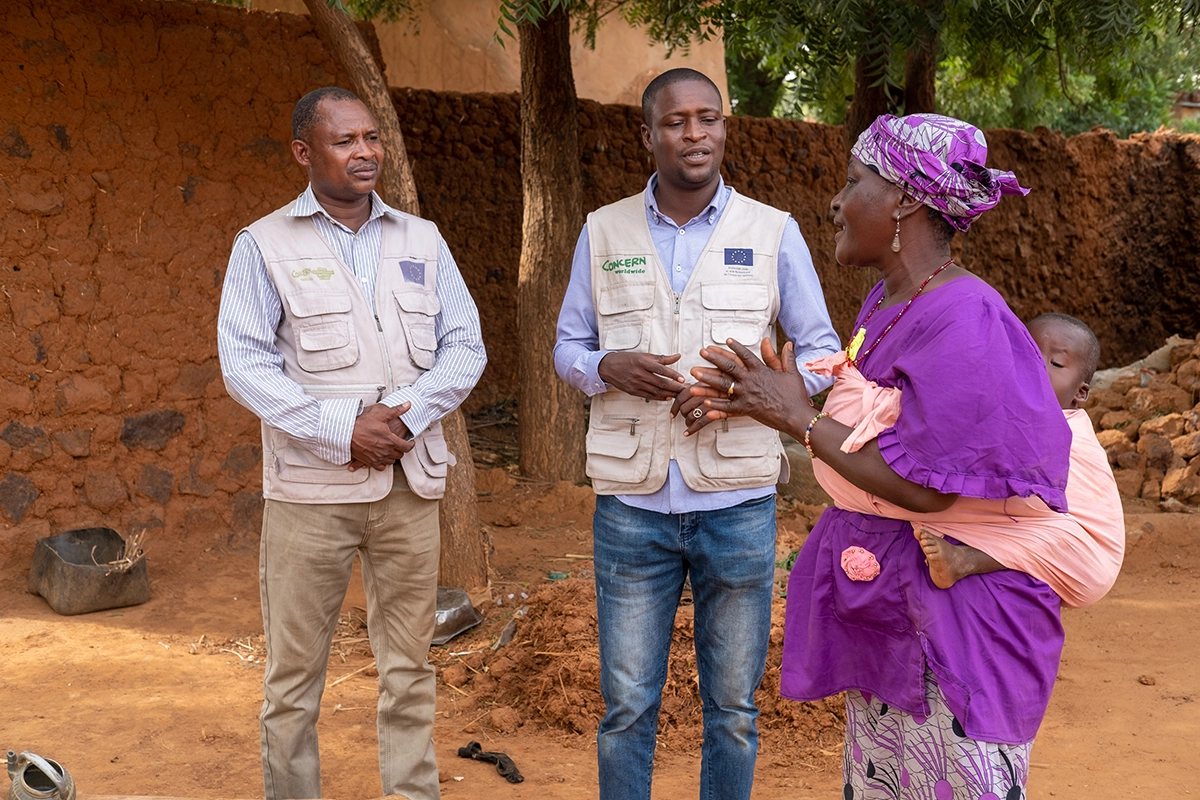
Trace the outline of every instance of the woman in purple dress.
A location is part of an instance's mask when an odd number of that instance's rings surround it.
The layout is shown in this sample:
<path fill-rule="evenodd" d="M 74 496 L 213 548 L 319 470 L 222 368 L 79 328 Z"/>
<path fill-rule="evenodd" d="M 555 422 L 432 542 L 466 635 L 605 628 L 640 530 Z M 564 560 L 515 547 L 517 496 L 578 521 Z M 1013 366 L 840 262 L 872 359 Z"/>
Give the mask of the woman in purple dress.
<path fill-rule="evenodd" d="M 951 259 L 950 239 L 1006 194 L 1025 194 L 1012 174 L 985 168 L 986 142 L 980 130 L 957 120 L 934 115 L 882 116 L 853 145 L 846 185 L 831 202 L 838 263 L 879 269 L 884 279 L 868 294 L 846 356 L 872 382 L 901 389 L 901 413 L 896 424 L 853 453 L 841 448 L 851 430 L 821 412 L 809 399 L 788 344 L 779 359 L 764 345 L 764 361 L 733 341 L 735 355 L 713 347 L 701 352 L 718 369 L 693 371 L 715 418 L 744 414 L 792 435 L 820 459 L 860 488 L 913 512 L 944 510 L 959 496 L 991 499 L 1038 496 L 1053 510 L 1064 511 L 1070 432 L 1047 378 L 1037 346 L 997 292 Z M 910 523 L 833 508 L 826 510 L 797 558 L 789 588 L 781 693 L 807 701 L 846 691 L 845 800 L 900 798 L 1016 800 L 1024 799 L 1030 748 L 1049 701 L 1063 644 L 1058 598 L 1048 586 L 1016 570 L 972 576 L 943 591 L 932 583 Z"/>

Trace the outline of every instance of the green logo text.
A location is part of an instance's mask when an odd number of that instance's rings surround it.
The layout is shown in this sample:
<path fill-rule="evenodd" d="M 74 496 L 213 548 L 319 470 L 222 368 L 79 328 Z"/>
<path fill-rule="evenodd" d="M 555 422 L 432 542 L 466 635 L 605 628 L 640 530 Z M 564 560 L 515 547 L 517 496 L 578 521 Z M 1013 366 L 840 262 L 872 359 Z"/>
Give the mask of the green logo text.
<path fill-rule="evenodd" d="M 322 267 L 317 268 L 306 268 L 302 270 L 295 270 L 291 273 L 294 278 L 305 281 L 310 281 L 316 278 L 323 281 L 328 281 L 336 274 L 333 270 Z"/>
<path fill-rule="evenodd" d="M 601 266 L 602 270 L 608 272 L 614 272 L 617 274 L 643 274 L 646 272 L 645 267 L 647 263 L 647 257 L 641 256 L 619 259 L 605 260 Z"/>

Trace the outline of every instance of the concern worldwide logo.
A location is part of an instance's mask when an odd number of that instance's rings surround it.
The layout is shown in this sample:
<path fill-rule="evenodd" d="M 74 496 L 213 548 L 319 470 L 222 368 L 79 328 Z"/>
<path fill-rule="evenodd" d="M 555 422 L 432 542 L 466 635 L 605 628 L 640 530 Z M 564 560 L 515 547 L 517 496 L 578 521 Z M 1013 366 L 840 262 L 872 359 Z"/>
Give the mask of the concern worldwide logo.
<path fill-rule="evenodd" d="M 643 274 L 646 272 L 647 256 L 633 256 L 628 258 L 618 259 L 607 259 L 602 263 L 601 267 L 603 271 L 618 274 Z"/>

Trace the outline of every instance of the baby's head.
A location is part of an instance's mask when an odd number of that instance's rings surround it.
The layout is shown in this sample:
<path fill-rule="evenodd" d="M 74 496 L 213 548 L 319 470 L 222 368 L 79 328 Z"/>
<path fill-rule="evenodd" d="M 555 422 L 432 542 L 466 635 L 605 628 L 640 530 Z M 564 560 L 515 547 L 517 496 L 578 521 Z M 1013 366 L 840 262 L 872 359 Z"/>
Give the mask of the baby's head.
<path fill-rule="evenodd" d="M 1093 332 L 1085 323 L 1069 315 L 1058 313 L 1049 313 L 1038 317 L 1028 324 L 1028 329 L 1043 356 L 1052 386 L 1061 407 L 1065 409 L 1077 408 L 1088 399 L 1091 380 L 1099 362 L 1100 346 Z"/>

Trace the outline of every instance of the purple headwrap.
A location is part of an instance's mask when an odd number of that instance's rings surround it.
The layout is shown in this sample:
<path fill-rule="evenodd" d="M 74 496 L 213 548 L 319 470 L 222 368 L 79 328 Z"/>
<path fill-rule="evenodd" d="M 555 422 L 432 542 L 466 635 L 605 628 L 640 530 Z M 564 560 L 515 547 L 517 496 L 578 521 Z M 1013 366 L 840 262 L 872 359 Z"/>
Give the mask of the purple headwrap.
<path fill-rule="evenodd" d="M 1002 195 L 1027 195 L 1029 190 L 1019 185 L 1014 173 L 986 168 L 987 145 L 983 132 L 971 125 L 956 119 L 934 114 L 916 114 L 903 117 L 881 115 L 860 135 L 850 154 L 863 163 L 877 169 L 882 178 L 898 185 L 917 201 L 938 211 L 957 231 L 966 232 L 975 219 L 998 203 Z"/>

